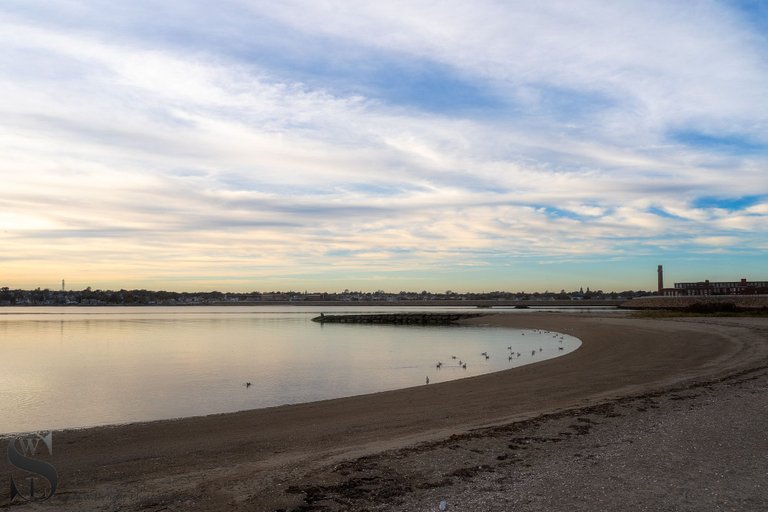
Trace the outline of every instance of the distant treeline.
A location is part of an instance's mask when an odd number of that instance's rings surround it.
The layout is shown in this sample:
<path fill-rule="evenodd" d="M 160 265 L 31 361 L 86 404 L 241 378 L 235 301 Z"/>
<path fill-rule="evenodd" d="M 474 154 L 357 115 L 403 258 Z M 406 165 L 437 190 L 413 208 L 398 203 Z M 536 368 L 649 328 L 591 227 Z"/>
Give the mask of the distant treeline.
<path fill-rule="evenodd" d="M 93 290 L 89 287 L 83 290 L 55 290 L 45 289 L 25 290 L 2 287 L 0 291 L 0 305 L 8 306 L 19 305 L 182 305 L 230 303 L 309 302 L 315 301 L 348 303 L 352 302 L 377 302 L 463 300 L 471 301 L 532 300 L 553 300 L 630 299 L 636 297 L 652 295 L 650 291 L 638 291 L 610 292 L 583 290 L 568 292 L 510 292 L 500 291 L 476 293 L 457 293 L 449 290 L 443 293 L 426 292 L 400 292 L 394 293 L 381 291 L 367 292 L 346 290 L 336 293 L 321 292 L 313 293 L 291 291 L 255 292 L 239 293 L 212 291 L 208 292 L 184 292 L 137 290 Z"/>

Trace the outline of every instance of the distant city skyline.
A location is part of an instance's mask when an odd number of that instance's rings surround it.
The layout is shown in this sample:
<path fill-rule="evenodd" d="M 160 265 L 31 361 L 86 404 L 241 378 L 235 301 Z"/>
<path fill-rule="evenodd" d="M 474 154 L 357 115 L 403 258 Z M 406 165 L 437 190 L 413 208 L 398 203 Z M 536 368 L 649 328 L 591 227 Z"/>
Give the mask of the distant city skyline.
<path fill-rule="evenodd" d="M 514 2 L 485 0 L 363 2 L 292 0 L 282 2 L 202 1 L 135 2 L 7 0 L 0 7 L 0 243 L 0 287 L 59 290 L 64 278 L 67 289 L 140 289 L 181 291 L 358 290 L 458 292 L 656 289 L 656 265 L 664 265 L 666 282 L 768 280 L 768 3 L 751 0 Z"/>
<path fill-rule="evenodd" d="M 601 281 L 614 283 L 610 286 L 597 286 L 588 283 L 578 285 L 536 287 L 535 282 L 545 282 L 545 278 L 523 281 L 527 283 L 534 283 L 532 286 L 504 287 L 472 287 L 462 288 L 418 287 L 406 288 L 394 286 L 363 287 L 347 286 L 339 287 L 339 283 L 334 281 L 326 288 L 314 288 L 296 285 L 292 288 L 260 286 L 234 288 L 194 288 L 190 283 L 172 288 L 154 288 L 147 286 L 100 286 L 76 281 L 74 286 L 66 286 L 63 279 L 59 288 L 43 285 L 32 287 L 15 287 L 21 289 L 41 289 L 75 291 L 88 288 L 106 290 L 135 289 L 144 289 L 156 291 L 197 292 L 217 291 L 222 292 L 241 293 L 258 292 L 262 293 L 290 291 L 316 293 L 340 293 L 346 290 L 365 292 L 383 291 L 389 293 L 427 291 L 431 293 L 442 293 L 449 291 L 460 293 L 481 293 L 499 291 L 516 293 L 520 292 L 531 293 L 556 293 L 563 290 L 569 293 L 582 289 L 595 291 L 600 290 L 607 293 L 634 290 L 656 291 L 658 281 L 651 282 L 651 274 L 647 273 L 638 280 L 645 281 L 642 286 L 628 286 L 629 279 L 622 282 L 613 282 L 608 277 Z M 764 279 L 765 273 L 752 276 L 718 273 L 716 278 L 709 276 L 700 276 L 689 270 L 678 275 L 685 276 L 694 275 L 689 280 L 675 275 L 669 276 L 665 273 L 664 282 L 667 287 L 678 282 L 692 282 L 717 281 L 722 279 L 730 281 L 744 279 L 751 281 Z M 402 282 L 412 284 L 419 282 L 426 282 L 414 278 Z M 9 287 L 8 284 L 0 282 L 0 287 Z M 572 276 L 569 281 L 579 280 Z M 315 282 L 308 279 L 306 282 Z M 280 283 L 285 281 L 275 281 Z"/>

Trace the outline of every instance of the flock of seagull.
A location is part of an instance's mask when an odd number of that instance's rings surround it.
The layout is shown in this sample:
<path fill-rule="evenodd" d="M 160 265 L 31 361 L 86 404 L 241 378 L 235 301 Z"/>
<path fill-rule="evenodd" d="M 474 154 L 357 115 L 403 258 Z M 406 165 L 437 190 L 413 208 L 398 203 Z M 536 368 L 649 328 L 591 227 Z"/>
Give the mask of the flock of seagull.
<path fill-rule="evenodd" d="M 562 345 L 565 337 L 561 334 L 538 329 L 533 329 L 533 333 L 546 335 L 550 334 L 561 344 L 557 349 L 561 351 L 565 349 Z M 508 361 L 512 362 L 512 360 L 520 357 L 521 353 L 513 350 L 511 345 L 506 348 L 511 352 L 508 356 Z M 458 359 L 458 367 L 467 370 L 467 363 L 461 359 Z M 531 357 L 535 356 L 538 352 L 542 352 L 543 348 L 539 347 L 538 351 L 534 349 L 531 352 Z M 439 360 L 436 365 L 436 369 L 439 370 L 445 365 Z M 490 360 L 490 355 L 486 352 L 482 352 L 481 354 L 486 360 Z M 253 384 L 250 382 L 244 382 L 242 385 L 249 389 Z M 426 376 L 426 385 L 430 382 L 429 376 Z M 452 360 L 457 360 L 457 356 L 453 355 L 451 357 Z M 525 336 L 525 331 L 520 335 Z"/>
<path fill-rule="evenodd" d="M 532 329 L 535 334 L 549 335 L 550 334 L 561 344 L 557 349 L 561 351 L 565 349 L 562 345 L 565 337 L 561 334 L 538 329 Z M 506 348 L 511 352 L 508 356 L 508 361 L 521 357 L 521 353 L 513 350 L 511 345 Z M 458 367 L 467 370 L 467 363 L 460 358 L 458 361 Z M 543 348 L 539 346 L 538 351 L 533 349 L 531 353 L 532 358 L 538 352 L 542 352 Z M 445 365 L 439 360 L 436 365 L 436 369 L 439 370 Z M 490 359 L 489 353 L 485 352 L 480 353 L 486 360 Z M 450 359 L 456 360 L 458 356 L 452 355 Z M 426 378 L 426 384 L 430 383 L 428 375 Z M 525 336 L 525 331 L 520 335 Z"/>

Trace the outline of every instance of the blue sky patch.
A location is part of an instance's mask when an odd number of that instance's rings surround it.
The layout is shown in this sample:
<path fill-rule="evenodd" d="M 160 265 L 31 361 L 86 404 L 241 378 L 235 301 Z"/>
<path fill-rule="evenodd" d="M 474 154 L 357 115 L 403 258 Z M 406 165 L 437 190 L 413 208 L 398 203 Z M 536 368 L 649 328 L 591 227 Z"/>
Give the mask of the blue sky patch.
<path fill-rule="evenodd" d="M 557 208 L 549 206 L 533 206 L 536 208 L 545 212 L 548 217 L 557 218 L 566 218 L 574 220 L 584 220 L 583 216 L 575 212 L 569 210 Z"/>
<path fill-rule="evenodd" d="M 543 84 L 535 84 L 532 88 L 537 100 L 536 109 L 546 111 L 558 119 L 566 119 L 571 120 L 591 116 L 601 111 L 611 108 L 616 104 L 615 100 L 605 94 L 595 91 L 559 87 Z"/>
<path fill-rule="evenodd" d="M 677 131 L 670 134 L 671 138 L 674 142 L 695 148 L 730 154 L 753 154 L 768 153 L 768 144 L 757 141 L 748 137 L 734 134 L 730 134 L 714 135 L 690 130 L 692 131 Z"/>
<path fill-rule="evenodd" d="M 499 109 L 506 110 L 510 107 L 490 89 L 461 75 L 448 66 L 437 62 L 408 55 L 387 53 L 377 49 L 340 47 L 344 42 L 321 39 L 309 45 L 298 55 L 286 47 L 287 53 L 259 50 L 249 54 L 247 58 L 282 77 L 307 84 L 311 88 L 332 90 L 343 95 L 358 95 L 387 104 L 417 109 L 423 111 L 449 115 L 473 113 L 483 115 L 498 114 Z"/>
<path fill-rule="evenodd" d="M 728 0 L 728 5 L 734 8 L 736 12 L 740 14 L 742 19 L 751 26 L 766 39 L 766 34 L 768 34 L 768 3 L 764 0 Z"/>
<path fill-rule="evenodd" d="M 647 211 L 652 214 L 659 216 L 659 217 L 675 219 L 679 217 L 659 207 L 650 207 Z"/>
<path fill-rule="evenodd" d="M 712 208 L 724 209 L 730 211 L 735 211 L 742 210 L 766 200 L 768 196 L 764 195 L 757 195 L 753 196 L 733 197 L 703 197 L 694 201 L 693 206 L 697 208 L 701 208 L 705 209 Z"/>

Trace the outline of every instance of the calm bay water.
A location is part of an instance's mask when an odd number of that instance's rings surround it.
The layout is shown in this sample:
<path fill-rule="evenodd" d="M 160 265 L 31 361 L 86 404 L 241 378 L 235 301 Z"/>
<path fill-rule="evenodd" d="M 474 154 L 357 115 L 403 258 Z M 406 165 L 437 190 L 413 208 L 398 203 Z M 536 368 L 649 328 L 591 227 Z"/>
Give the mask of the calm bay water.
<path fill-rule="evenodd" d="M 100 425 L 210 414 L 304 402 L 423 385 L 428 375 L 432 384 L 510 368 L 562 355 L 579 347 L 579 339 L 542 332 L 486 327 L 432 327 L 319 324 L 309 321 L 321 311 L 326 313 L 382 311 L 382 308 L 308 307 L 116 307 L 108 308 L 0 308 L 0 344 L 3 370 L 0 374 L 0 433 Z M 421 310 L 420 308 L 384 308 L 386 312 Z M 467 369 L 459 368 L 459 359 L 467 363 Z M 509 361 L 510 345 L 515 355 Z M 462 308 L 443 308 L 455 312 Z"/>

